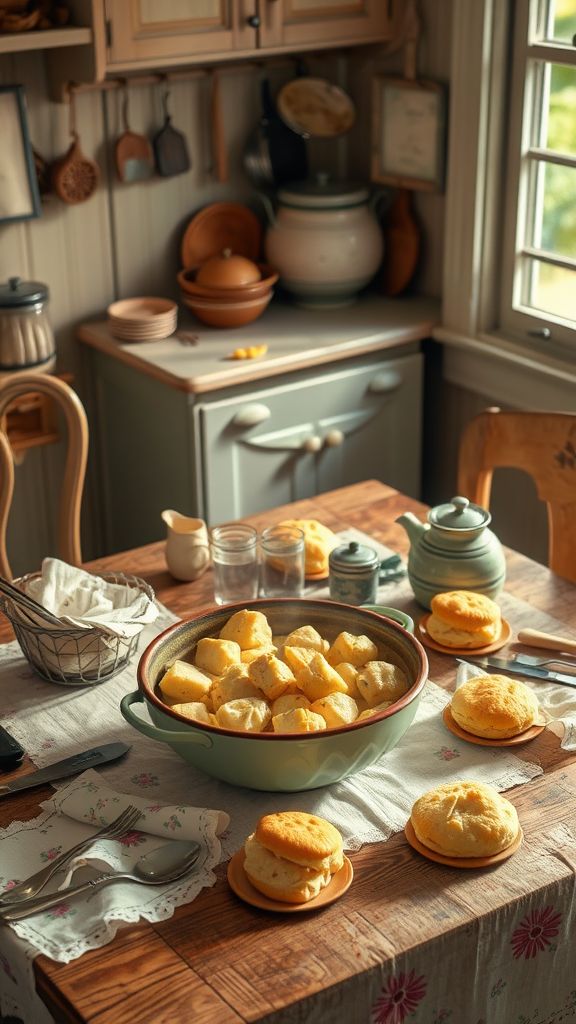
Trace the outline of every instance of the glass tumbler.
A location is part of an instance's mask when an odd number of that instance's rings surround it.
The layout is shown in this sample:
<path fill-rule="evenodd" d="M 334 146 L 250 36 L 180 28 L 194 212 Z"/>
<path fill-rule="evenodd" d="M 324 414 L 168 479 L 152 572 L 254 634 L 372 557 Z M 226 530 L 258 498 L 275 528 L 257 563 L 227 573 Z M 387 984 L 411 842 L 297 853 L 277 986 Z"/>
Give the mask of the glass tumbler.
<path fill-rule="evenodd" d="M 304 592 L 305 570 L 305 539 L 303 531 L 297 527 L 277 525 L 263 530 L 260 539 L 260 593 L 262 597 L 302 597 Z"/>
<path fill-rule="evenodd" d="M 259 569 L 257 543 L 257 530 L 250 526 L 241 524 L 232 524 L 213 528 L 211 532 L 211 550 L 214 578 L 214 592 L 215 600 L 218 605 L 252 600 L 258 597 Z"/>

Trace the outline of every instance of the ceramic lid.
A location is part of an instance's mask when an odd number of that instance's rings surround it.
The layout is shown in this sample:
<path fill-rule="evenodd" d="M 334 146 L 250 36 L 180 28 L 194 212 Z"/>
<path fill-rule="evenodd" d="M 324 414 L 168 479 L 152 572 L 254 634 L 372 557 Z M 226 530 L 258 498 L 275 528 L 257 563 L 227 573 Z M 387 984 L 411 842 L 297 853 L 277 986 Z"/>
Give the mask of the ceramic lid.
<path fill-rule="evenodd" d="M 0 307 L 9 308 L 13 308 L 27 306 L 47 301 L 49 294 L 49 289 L 45 284 L 38 282 L 27 282 L 23 281 L 18 277 L 12 277 L 5 283 L 0 284 Z"/>
<path fill-rule="evenodd" d="M 297 182 L 279 190 L 278 195 L 278 201 L 286 205 L 309 209 L 336 209 L 362 205 L 367 203 L 370 193 L 367 187 L 359 184 L 331 180 L 327 174 L 318 174 L 315 180 L 311 181 Z"/>
<path fill-rule="evenodd" d="M 329 556 L 329 563 L 330 567 L 338 570 L 346 570 L 352 572 L 375 568 L 379 563 L 379 559 L 375 550 L 356 541 L 351 541 L 334 549 L 333 549 Z"/>
<path fill-rule="evenodd" d="M 491 516 L 489 512 L 481 507 L 470 502 L 466 497 L 456 496 L 448 503 L 438 505 L 429 512 L 428 519 L 432 525 L 451 530 L 457 529 L 472 530 L 487 526 L 491 520 Z"/>

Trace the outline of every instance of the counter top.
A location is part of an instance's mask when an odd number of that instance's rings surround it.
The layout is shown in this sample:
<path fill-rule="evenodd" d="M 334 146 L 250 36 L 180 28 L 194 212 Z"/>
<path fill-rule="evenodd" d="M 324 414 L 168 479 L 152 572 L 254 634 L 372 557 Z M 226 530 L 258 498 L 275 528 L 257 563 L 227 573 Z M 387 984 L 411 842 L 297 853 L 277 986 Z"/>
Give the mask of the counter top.
<path fill-rule="evenodd" d="M 251 325 L 231 330 L 223 330 L 206 327 L 180 310 L 178 330 L 172 337 L 158 341 L 128 344 L 115 339 L 108 329 L 106 320 L 98 320 L 81 325 L 77 335 L 79 340 L 181 391 L 201 393 L 282 374 L 309 366 L 320 365 L 425 339 L 440 320 L 440 303 L 436 300 L 418 297 L 391 299 L 371 294 L 347 307 L 312 311 L 278 299 L 271 304 L 261 318 Z M 266 356 L 256 359 L 244 360 L 230 359 L 234 348 L 262 344 L 269 345 Z"/>

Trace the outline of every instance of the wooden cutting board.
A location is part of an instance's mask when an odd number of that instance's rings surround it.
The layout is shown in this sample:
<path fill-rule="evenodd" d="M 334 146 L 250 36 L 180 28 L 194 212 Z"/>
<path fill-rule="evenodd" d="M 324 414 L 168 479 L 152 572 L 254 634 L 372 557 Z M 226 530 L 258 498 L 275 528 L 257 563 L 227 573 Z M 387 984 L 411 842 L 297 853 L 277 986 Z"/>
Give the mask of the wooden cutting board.
<path fill-rule="evenodd" d="M 412 192 L 407 189 L 399 189 L 389 209 L 383 226 L 384 242 L 384 255 L 381 282 L 382 291 L 388 296 L 398 295 L 407 288 L 415 272 L 418 262 L 421 240 L 420 230 L 412 210 Z"/>

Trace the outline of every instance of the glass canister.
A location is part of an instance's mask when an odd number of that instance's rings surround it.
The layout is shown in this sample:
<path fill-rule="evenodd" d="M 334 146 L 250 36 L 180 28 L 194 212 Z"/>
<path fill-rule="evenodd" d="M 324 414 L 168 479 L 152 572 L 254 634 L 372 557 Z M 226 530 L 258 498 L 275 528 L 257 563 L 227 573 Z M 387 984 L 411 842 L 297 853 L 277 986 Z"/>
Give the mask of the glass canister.
<path fill-rule="evenodd" d="M 17 277 L 12 277 L 5 283 L 0 283 L 0 373 L 33 368 L 40 372 L 53 370 L 56 359 L 55 342 L 47 311 L 49 296 L 48 286 L 39 282 L 26 282 Z"/>
<path fill-rule="evenodd" d="M 331 599 L 337 601 L 353 605 L 371 604 L 377 602 L 377 596 L 380 567 L 380 560 L 375 550 L 356 541 L 351 541 L 334 549 L 329 555 L 329 590 Z"/>

